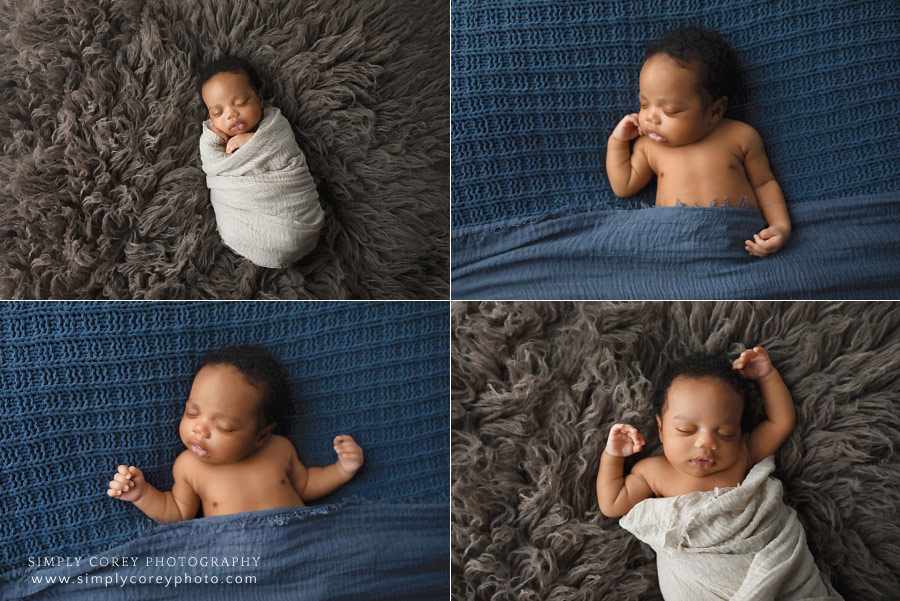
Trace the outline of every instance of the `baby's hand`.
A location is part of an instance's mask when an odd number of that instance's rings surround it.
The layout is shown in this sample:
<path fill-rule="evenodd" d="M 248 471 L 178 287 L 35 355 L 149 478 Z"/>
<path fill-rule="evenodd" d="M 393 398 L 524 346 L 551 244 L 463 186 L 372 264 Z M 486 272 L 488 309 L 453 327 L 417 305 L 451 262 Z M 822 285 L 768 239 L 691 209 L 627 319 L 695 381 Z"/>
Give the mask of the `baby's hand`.
<path fill-rule="evenodd" d="M 759 380 L 767 376 L 774 371 L 774 367 L 768 354 L 762 347 L 754 347 L 756 348 L 744 350 L 741 354 L 733 363 L 733 369 L 737 370 L 743 377 L 754 380 Z"/>
<path fill-rule="evenodd" d="M 142 471 L 133 466 L 119 465 L 113 480 L 109 482 L 107 494 L 111 497 L 133 502 L 141 498 L 145 491 L 146 485 Z"/>
<path fill-rule="evenodd" d="M 334 449 L 338 456 L 338 462 L 341 469 L 349 475 L 355 474 L 363 464 L 363 451 L 350 435 L 339 435 L 333 440 Z"/>
<path fill-rule="evenodd" d="M 607 454 L 618 457 L 627 457 L 638 452 L 643 448 L 645 441 L 643 437 L 636 428 L 628 424 L 615 424 L 610 431 L 606 448 Z"/>
<path fill-rule="evenodd" d="M 754 239 L 745 241 L 745 248 L 752 256 L 763 257 L 776 252 L 786 243 L 789 234 L 786 229 L 780 225 L 774 225 L 764 229 L 754 236 Z"/>
<path fill-rule="evenodd" d="M 629 141 L 641 135 L 645 135 L 640 127 L 638 119 L 638 113 L 634 113 L 625 116 L 616 127 L 612 135 L 616 139 L 622 141 Z"/>
<path fill-rule="evenodd" d="M 228 135 L 210 122 L 209 125 L 210 130 L 217 135 L 221 139 L 223 143 L 227 143 L 229 139 Z"/>
<path fill-rule="evenodd" d="M 244 145 L 252 138 L 254 134 L 252 131 L 248 133 L 240 134 L 233 137 L 228 140 L 226 147 L 226 154 L 231 154 Z"/>

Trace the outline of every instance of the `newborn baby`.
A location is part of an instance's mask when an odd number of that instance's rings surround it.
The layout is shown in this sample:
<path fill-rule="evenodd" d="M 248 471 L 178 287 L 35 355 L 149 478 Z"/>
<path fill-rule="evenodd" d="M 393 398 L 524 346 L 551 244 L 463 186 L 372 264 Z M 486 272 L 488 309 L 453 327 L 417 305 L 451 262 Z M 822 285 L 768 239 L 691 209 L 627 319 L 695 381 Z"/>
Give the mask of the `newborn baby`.
<path fill-rule="evenodd" d="M 174 522 L 194 518 L 201 503 L 204 517 L 303 505 L 333 491 L 351 479 L 363 464 L 363 452 L 350 435 L 336 436 L 333 445 L 339 461 L 326 467 L 305 467 L 299 460 L 294 447 L 288 439 L 274 434 L 276 406 L 286 392 L 285 378 L 280 363 L 265 348 L 239 345 L 211 352 L 205 356 L 194 378 L 179 429 L 180 437 L 186 448 L 177 458 L 173 467 L 174 485 L 171 491 L 163 492 L 146 482 L 142 472 L 134 466 L 120 465 L 108 487 L 108 496 L 133 503 L 150 518 L 164 522 Z"/>
<path fill-rule="evenodd" d="M 324 217 L 314 182 L 309 172 L 305 157 L 297 145 L 290 124 L 275 107 L 264 107 L 259 76 L 247 62 L 237 58 L 226 56 L 207 66 L 200 75 L 199 90 L 209 114 L 200 139 L 200 154 L 220 235 L 228 247 L 258 265 L 270 268 L 286 267 L 309 253 L 316 245 Z"/>
<path fill-rule="evenodd" d="M 624 458 L 641 451 L 646 441 L 633 425 L 617 424 L 612 427 L 601 459 L 597 482 L 598 504 L 604 516 L 623 517 L 619 524 L 656 549 L 660 586 L 666 600 L 683 599 L 805 598 L 809 597 L 836 598 L 822 580 L 805 543 L 805 535 L 795 513 L 782 502 L 782 485 L 769 475 L 774 469 L 772 456 L 792 432 L 796 420 L 792 397 L 764 348 L 745 349 L 733 363 L 711 356 L 692 356 L 668 369 L 658 386 L 656 419 L 663 454 L 638 460 L 627 477 L 623 475 Z M 764 398 L 766 419 L 749 432 L 743 377 L 757 382 Z M 759 593 L 766 586 L 771 594 Z"/>
<path fill-rule="evenodd" d="M 736 80 L 737 65 L 730 47 L 717 33 L 697 27 L 687 26 L 670 32 L 647 47 L 647 58 L 640 73 L 639 92 L 640 112 L 626 115 L 615 128 L 608 141 L 606 165 L 608 178 L 614 193 L 620 197 L 628 197 L 643 189 L 655 172 L 657 180 L 656 206 L 728 204 L 761 210 L 768 226 L 745 243 L 745 249 L 753 256 L 762 257 L 778 251 L 786 242 L 791 232 L 791 226 L 782 191 L 772 172 L 759 134 L 750 125 L 723 117 Z M 630 142 L 636 138 L 632 150 Z"/>

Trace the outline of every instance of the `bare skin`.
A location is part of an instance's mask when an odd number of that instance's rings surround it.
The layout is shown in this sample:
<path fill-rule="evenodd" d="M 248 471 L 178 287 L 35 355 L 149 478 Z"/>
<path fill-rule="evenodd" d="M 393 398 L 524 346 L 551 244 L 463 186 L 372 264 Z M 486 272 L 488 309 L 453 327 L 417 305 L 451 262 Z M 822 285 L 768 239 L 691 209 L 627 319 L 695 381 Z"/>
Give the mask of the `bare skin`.
<path fill-rule="evenodd" d="M 744 351 L 733 363 L 733 368 L 747 378 L 758 381 L 765 403 L 766 419 L 749 434 L 741 434 L 740 426 L 743 403 L 737 392 L 718 378 L 677 376 L 668 390 L 662 414 L 656 417 L 663 454 L 643 459 L 636 464 L 626 477 L 623 473 L 624 458 L 641 451 L 646 441 L 636 428 L 628 424 L 617 424 L 612 427 L 600 464 L 597 481 L 598 504 L 603 514 L 609 517 L 620 517 L 642 500 L 652 497 L 667 497 L 740 485 L 751 467 L 777 450 L 793 429 L 796 418 L 792 397 L 763 347 L 755 347 Z"/>
<path fill-rule="evenodd" d="M 231 154 L 247 143 L 254 135 L 254 131 L 262 118 L 263 110 L 263 101 L 251 85 L 247 76 L 243 72 L 239 73 L 222 72 L 215 75 L 204 84 L 201 90 L 201 95 L 209 113 L 210 119 L 209 127 L 225 144 L 225 154 Z"/>
<path fill-rule="evenodd" d="M 688 206 L 705 206 L 724 203 L 726 197 L 734 204 L 746 197 L 751 207 L 761 211 L 769 225 L 745 243 L 745 249 L 753 256 L 761 257 L 779 251 L 791 234 L 791 225 L 782 191 L 772 172 L 759 134 L 748 124 L 723 118 L 728 99 L 724 96 L 711 102 L 704 102 L 698 82 L 698 65 L 683 67 L 666 54 L 659 54 L 648 58 L 640 72 L 640 112 L 627 115 L 619 122 L 609 139 L 607 149 L 607 172 L 614 194 L 626 198 L 643 189 L 653 175 L 657 175 L 657 207 L 676 206 L 676 200 Z"/>
<path fill-rule="evenodd" d="M 174 485 L 172 491 L 160 491 L 145 481 L 142 471 L 133 466 L 120 465 L 106 493 L 113 498 L 132 502 L 150 518 L 167 523 L 194 518 L 202 503 L 204 517 L 300 505 L 330 493 L 351 479 L 364 463 L 362 450 L 349 435 L 339 435 L 333 441 L 339 461 L 326 467 L 305 467 L 299 460 L 291 442 L 284 437 L 272 434 L 274 424 L 258 429 L 258 407 L 264 393 L 248 381 L 239 370 L 229 365 L 209 365 L 200 370 L 195 378 L 179 429 L 182 441 L 187 448 L 177 458 L 173 467 Z"/>

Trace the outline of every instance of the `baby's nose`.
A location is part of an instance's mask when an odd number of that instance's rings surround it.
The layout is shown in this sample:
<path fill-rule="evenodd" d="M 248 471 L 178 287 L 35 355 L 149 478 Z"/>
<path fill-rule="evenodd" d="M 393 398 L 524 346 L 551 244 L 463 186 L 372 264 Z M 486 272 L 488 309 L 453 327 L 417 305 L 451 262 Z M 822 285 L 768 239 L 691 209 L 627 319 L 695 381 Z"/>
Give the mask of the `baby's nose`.
<path fill-rule="evenodd" d="M 715 442 L 713 437 L 709 435 L 705 434 L 700 434 L 697 439 L 696 446 L 703 448 L 708 448 L 715 449 Z"/>

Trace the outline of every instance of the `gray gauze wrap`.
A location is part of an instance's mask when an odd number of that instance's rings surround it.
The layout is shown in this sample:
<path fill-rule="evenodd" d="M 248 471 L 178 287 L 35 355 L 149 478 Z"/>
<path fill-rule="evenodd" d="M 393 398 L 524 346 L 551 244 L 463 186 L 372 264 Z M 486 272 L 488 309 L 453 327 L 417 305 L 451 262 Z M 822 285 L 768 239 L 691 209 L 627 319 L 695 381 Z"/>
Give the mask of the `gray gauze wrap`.
<path fill-rule="evenodd" d="M 782 502 L 782 483 L 769 475 L 774 471 L 774 457 L 769 456 L 752 468 L 741 485 L 707 492 L 696 492 L 671 497 L 646 499 L 633 507 L 620 521 L 621 526 L 652 547 L 656 553 L 660 588 L 666 601 L 727 599 L 734 601 L 765 600 L 801 600 L 836 601 L 842 599 L 821 577 L 806 543 L 805 533 L 795 511 Z"/>
<path fill-rule="evenodd" d="M 232 155 L 226 155 L 224 142 L 209 128 L 210 120 L 204 121 L 200 143 L 200 153 L 220 236 L 225 244 L 239 254 L 260 266 L 271 268 L 285 267 L 309 253 L 316 245 L 324 217 L 314 182 L 309 172 L 305 157 L 296 142 L 290 125 L 277 107 L 267 107 L 255 135 Z"/>

